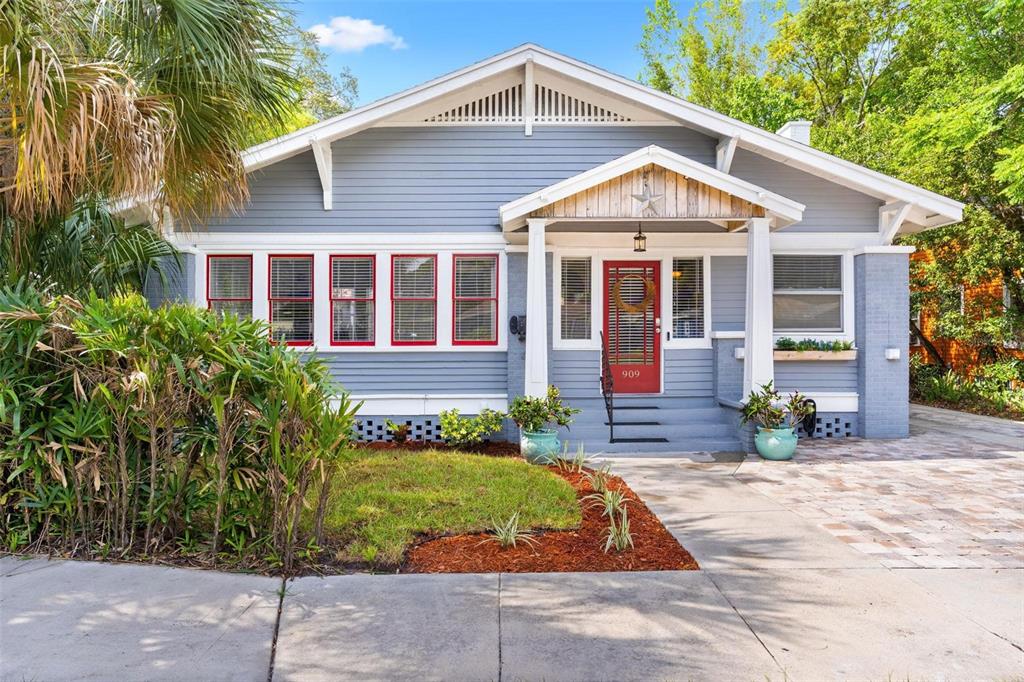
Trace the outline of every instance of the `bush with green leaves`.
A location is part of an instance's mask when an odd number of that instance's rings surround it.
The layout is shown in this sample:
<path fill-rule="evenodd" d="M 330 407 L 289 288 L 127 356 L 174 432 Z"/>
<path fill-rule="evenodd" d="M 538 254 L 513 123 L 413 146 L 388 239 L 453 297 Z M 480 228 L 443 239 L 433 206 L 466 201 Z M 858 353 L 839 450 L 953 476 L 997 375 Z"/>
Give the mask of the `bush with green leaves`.
<path fill-rule="evenodd" d="M 548 387 L 547 394 L 543 397 L 519 396 L 514 400 L 508 415 L 521 430 L 527 432 L 538 432 L 552 425 L 567 427 L 572 423 L 574 415 L 580 410 L 567 406 L 562 402 L 558 388 L 552 385 Z"/>
<path fill-rule="evenodd" d="M 0 289 L 0 472 L 6 485 L 0 493 L 0 534 L 6 550 L 51 551 L 77 556 L 128 559 L 159 554 L 178 554 L 236 565 L 293 570 L 307 548 L 317 546 L 330 489 L 331 462 L 345 455 L 353 431 L 355 406 L 333 391 L 325 365 L 315 360 L 303 361 L 296 352 L 270 343 L 265 324 L 177 304 L 153 310 L 139 294 L 125 294 L 82 300 L 49 297 L 28 285 Z M 311 510 L 304 501 L 316 490 L 320 491 Z"/>
<path fill-rule="evenodd" d="M 936 364 L 926 363 L 917 356 L 912 356 L 910 364 L 910 392 L 913 399 L 919 402 L 972 412 L 1019 419 L 1024 417 L 1024 389 L 1020 385 L 1020 373 L 1024 367 L 1024 362 L 1011 359 L 980 366 L 974 372 L 973 377 L 964 376 L 952 370 L 945 370 Z"/>
<path fill-rule="evenodd" d="M 852 341 L 838 340 L 803 339 L 798 341 L 788 337 L 784 337 L 777 340 L 775 346 L 775 350 L 800 351 L 815 351 L 838 352 L 851 350 L 854 348 Z"/>
<path fill-rule="evenodd" d="M 439 415 L 442 436 L 449 444 L 460 447 L 469 447 L 481 445 L 487 437 L 502 430 L 506 416 L 504 413 L 484 407 L 476 416 L 462 416 L 458 409 L 446 410 L 441 411 Z"/>
<path fill-rule="evenodd" d="M 773 381 L 769 381 L 756 390 L 752 390 L 741 412 L 742 416 L 742 424 L 753 422 L 767 430 L 783 428 L 788 422 L 788 428 L 795 428 L 802 418 L 810 414 L 813 408 L 805 396 L 797 392 L 792 392 L 784 403 L 781 394 L 774 388 Z"/>

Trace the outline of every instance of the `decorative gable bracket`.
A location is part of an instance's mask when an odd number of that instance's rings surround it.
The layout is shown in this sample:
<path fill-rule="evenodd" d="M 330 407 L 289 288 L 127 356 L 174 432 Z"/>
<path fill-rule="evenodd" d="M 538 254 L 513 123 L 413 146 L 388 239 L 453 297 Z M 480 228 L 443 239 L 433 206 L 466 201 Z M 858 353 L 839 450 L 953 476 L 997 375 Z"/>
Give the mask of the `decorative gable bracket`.
<path fill-rule="evenodd" d="M 314 155 L 321 184 L 323 193 L 323 206 L 324 210 L 331 210 L 333 202 L 332 167 L 332 151 L 330 142 L 328 141 L 311 138 L 310 145 Z"/>

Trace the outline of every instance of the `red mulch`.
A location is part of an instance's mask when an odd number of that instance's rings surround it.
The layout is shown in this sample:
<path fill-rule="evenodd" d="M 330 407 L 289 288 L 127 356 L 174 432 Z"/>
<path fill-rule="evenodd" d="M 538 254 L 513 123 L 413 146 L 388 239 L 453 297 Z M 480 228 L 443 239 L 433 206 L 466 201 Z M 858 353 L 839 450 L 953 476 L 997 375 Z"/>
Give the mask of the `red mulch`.
<path fill-rule="evenodd" d="M 461 535 L 423 541 L 408 551 L 403 573 L 574 572 L 685 570 L 698 570 L 699 566 L 692 556 L 684 549 L 640 499 L 620 478 L 610 477 L 609 487 L 624 492 L 628 500 L 627 508 L 634 547 L 621 553 L 603 551 L 608 523 L 599 510 L 582 501 L 583 516 L 581 525 L 577 530 L 536 532 L 533 537 L 537 542 L 532 544 L 520 542 L 516 547 L 503 549 L 494 541 L 482 542 L 490 536 L 483 534 Z M 583 475 L 562 471 L 550 466 L 551 471 L 567 480 L 576 490 L 578 500 L 593 492 Z"/>
<path fill-rule="evenodd" d="M 518 443 L 500 441 L 484 443 L 470 448 L 452 446 L 444 442 L 418 441 L 407 440 L 401 443 L 390 441 L 372 441 L 363 443 L 359 446 L 374 450 L 386 450 L 415 451 L 430 450 L 445 451 L 456 450 L 463 453 L 493 456 L 520 456 Z"/>

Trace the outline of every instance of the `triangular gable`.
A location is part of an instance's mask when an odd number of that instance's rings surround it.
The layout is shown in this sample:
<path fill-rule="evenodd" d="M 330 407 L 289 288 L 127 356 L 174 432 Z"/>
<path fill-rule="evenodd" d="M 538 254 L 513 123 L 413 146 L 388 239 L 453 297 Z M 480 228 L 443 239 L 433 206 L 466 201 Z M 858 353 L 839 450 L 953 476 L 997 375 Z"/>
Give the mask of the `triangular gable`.
<path fill-rule="evenodd" d="M 754 217 L 770 217 L 776 228 L 797 222 L 802 218 L 804 205 L 660 147 L 651 145 L 504 205 L 499 209 L 504 230 L 520 228 L 529 217 L 538 217 L 570 221 L 600 219 L 605 220 L 639 219 L 741 221 Z M 648 189 L 647 196 L 658 197 L 652 202 L 643 202 L 636 197 L 643 196 L 645 183 Z"/>

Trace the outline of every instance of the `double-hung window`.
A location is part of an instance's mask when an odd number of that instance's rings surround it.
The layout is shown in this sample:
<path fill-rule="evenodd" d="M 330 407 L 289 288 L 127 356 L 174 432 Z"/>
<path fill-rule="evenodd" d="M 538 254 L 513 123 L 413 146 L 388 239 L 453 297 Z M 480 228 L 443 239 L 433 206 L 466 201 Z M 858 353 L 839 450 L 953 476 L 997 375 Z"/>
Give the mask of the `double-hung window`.
<path fill-rule="evenodd" d="M 311 345 L 313 341 L 313 255 L 270 255 L 269 260 L 269 304 L 271 337 L 274 342 L 297 346 Z"/>
<path fill-rule="evenodd" d="M 672 339 L 700 339 L 704 337 L 704 271 L 702 258 L 674 258 L 672 268 Z"/>
<path fill-rule="evenodd" d="M 207 259 L 207 298 L 209 309 L 219 314 L 230 313 L 242 318 L 250 318 L 252 314 L 252 255 L 209 255 Z"/>
<path fill-rule="evenodd" d="M 562 257 L 560 271 L 560 332 L 562 340 L 590 340 L 592 335 L 591 320 L 591 271 L 592 263 L 590 257 Z"/>
<path fill-rule="evenodd" d="M 372 255 L 330 256 L 331 341 L 331 345 L 373 345 L 375 340 L 375 259 Z"/>
<path fill-rule="evenodd" d="M 843 331 L 842 255 L 775 255 L 773 259 L 773 303 L 774 327 L 776 332 L 814 332 L 837 333 Z"/>
<path fill-rule="evenodd" d="M 393 255 L 392 262 L 391 296 L 392 300 L 392 345 L 436 345 L 437 295 L 437 255 Z"/>
<path fill-rule="evenodd" d="M 498 305 L 498 256 L 493 254 L 486 255 L 455 255 L 453 259 L 454 265 L 453 300 L 453 345 L 492 345 L 497 343 Z"/>

